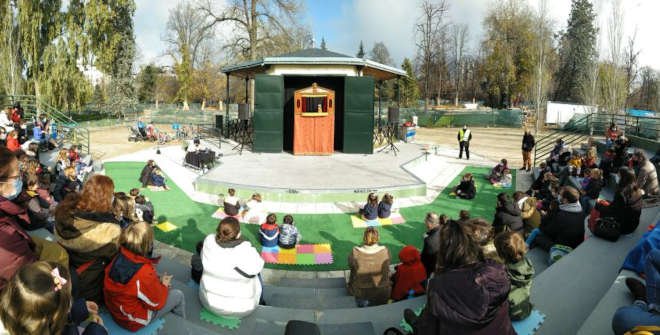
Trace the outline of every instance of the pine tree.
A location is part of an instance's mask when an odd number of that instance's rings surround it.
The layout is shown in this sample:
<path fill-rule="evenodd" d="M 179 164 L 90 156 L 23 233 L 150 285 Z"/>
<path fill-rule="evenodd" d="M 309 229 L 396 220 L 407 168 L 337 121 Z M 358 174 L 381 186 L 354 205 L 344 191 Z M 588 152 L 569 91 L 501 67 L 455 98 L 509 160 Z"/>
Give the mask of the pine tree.
<path fill-rule="evenodd" d="M 415 107 L 419 99 L 420 95 L 419 87 L 414 72 L 412 62 L 407 58 L 405 58 L 401 66 L 404 71 L 406 71 L 407 76 L 401 79 L 399 85 L 400 85 L 401 105 L 408 107 Z"/>
<path fill-rule="evenodd" d="M 365 54 L 363 43 L 361 40 L 360 42 L 358 51 L 356 55 L 357 58 L 364 58 Z"/>
<path fill-rule="evenodd" d="M 598 30 L 595 20 L 596 18 L 592 3 L 588 0 L 573 0 L 566 31 L 561 36 L 559 55 L 560 59 L 560 63 L 556 75 L 557 86 L 554 95 L 554 99 L 560 101 L 575 102 L 582 103 L 587 102 L 583 95 L 584 87 L 589 81 L 589 77 L 596 59 L 596 41 Z"/>
<path fill-rule="evenodd" d="M 320 43 L 320 48 L 323 50 L 327 50 L 326 42 L 324 38 L 325 37 L 322 37 L 321 44 Z"/>

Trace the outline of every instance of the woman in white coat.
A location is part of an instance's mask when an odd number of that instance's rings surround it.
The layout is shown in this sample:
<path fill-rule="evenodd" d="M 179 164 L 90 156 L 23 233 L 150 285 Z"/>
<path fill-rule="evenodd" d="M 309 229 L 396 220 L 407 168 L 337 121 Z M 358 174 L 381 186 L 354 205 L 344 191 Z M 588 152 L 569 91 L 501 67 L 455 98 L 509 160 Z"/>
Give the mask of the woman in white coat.
<path fill-rule="evenodd" d="M 258 275 L 263 268 L 264 262 L 260 255 L 250 242 L 242 240 L 240 236 L 240 226 L 238 220 L 232 217 L 227 217 L 221 221 L 217 228 L 216 234 L 210 234 L 205 239 L 201 255 L 203 267 L 203 274 L 201 278 L 199 294 L 202 305 L 211 312 L 224 316 L 242 317 L 250 314 L 258 305 L 262 292 L 262 288 Z"/>

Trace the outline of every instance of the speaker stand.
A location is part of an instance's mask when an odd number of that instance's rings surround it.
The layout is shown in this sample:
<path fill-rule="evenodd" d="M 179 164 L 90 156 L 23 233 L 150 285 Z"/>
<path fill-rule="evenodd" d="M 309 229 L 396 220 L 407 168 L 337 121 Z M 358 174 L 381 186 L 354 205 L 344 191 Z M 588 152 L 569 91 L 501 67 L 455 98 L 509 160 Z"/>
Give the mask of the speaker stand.
<path fill-rule="evenodd" d="M 398 123 L 392 123 L 388 122 L 387 126 L 385 129 L 385 138 L 387 143 L 384 147 L 379 150 L 379 152 L 393 153 L 396 157 L 399 150 L 395 143 L 396 136 L 396 132 L 398 128 Z"/>

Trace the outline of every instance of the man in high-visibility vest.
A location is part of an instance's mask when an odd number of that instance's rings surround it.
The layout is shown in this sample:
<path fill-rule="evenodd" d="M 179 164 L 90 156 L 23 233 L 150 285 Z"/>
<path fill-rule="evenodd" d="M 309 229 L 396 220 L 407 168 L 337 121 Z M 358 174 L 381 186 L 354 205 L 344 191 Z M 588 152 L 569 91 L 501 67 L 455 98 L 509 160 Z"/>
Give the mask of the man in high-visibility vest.
<path fill-rule="evenodd" d="M 459 159 L 463 158 L 462 157 L 463 151 L 465 149 L 466 157 L 469 161 L 469 142 L 472 138 L 471 130 L 466 126 L 468 125 L 464 125 L 462 129 L 460 129 L 457 136 L 457 140 L 459 141 L 459 145 L 460 149 L 459 154 Z"/>

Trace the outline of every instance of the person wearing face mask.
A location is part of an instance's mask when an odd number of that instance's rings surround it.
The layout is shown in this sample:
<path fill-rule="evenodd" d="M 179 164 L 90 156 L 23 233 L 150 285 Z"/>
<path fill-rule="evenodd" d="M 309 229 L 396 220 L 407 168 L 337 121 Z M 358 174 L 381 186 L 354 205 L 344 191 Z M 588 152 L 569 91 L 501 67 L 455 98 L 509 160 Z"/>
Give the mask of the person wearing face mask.
<path fill-rule="evenodd" d="M 53 261 L 68 267 L 68 257 L 66 253 L 58 244 L 28 235 L 22 227 L 21 223 L 29 225 L 29 216 L 25 209 L 12 202 L 21 192 L 23 188 L 23 182 L 18 167 L 18 162 L 14 154 L 5 148 L 0 147 L 0 264 L 0 290 L 7 283 L 20 267 L 38 260 Z"/>
<path fill-rule="evenodd" d="M 540 232 L 533 239 L 529 241 L 530 247 L 538 246 L 547 251 L 555 244 L 565 245 L 574 249 L 583 241 L 585 232 L 584 227 L 584 221 L 585 215 L 579 202 L 579 193 L 574 187 L 566 186 L 561 188 L 558 195 L 559 205 L 557 209 L 552 211 L 543 217 L 539 228 Z"/>
<path fill-rule="evenodd" d="M 465 150 L 466 158 L 468 161 L 469 159 L 469 143 L 472 138 L 471 130 L 469 129 L 467 125 L 464 125 L 462 129 L 460 129 L 457 135 L 457 139 L 459 143 L 459 157 L 457 158 L 461 159 L 463 154 L 463 150 Z"/>

